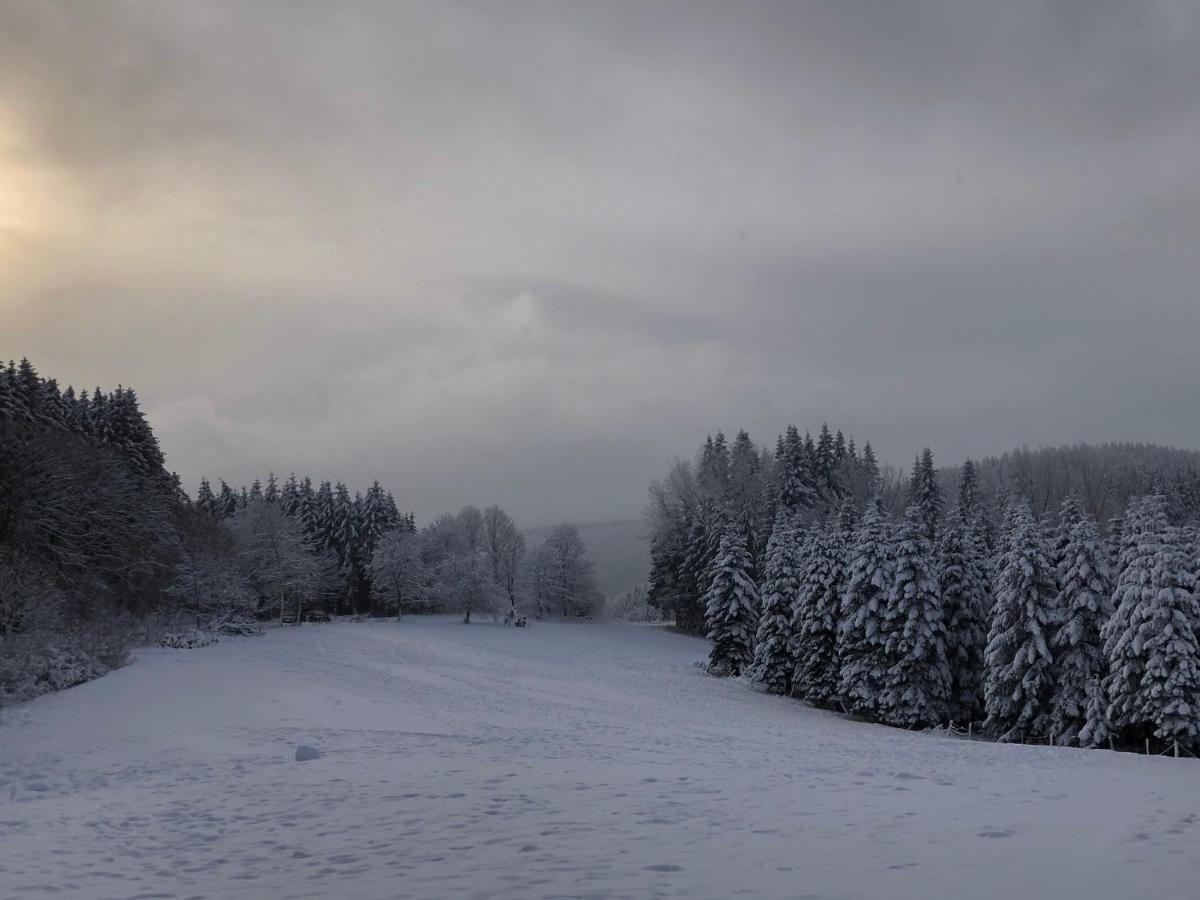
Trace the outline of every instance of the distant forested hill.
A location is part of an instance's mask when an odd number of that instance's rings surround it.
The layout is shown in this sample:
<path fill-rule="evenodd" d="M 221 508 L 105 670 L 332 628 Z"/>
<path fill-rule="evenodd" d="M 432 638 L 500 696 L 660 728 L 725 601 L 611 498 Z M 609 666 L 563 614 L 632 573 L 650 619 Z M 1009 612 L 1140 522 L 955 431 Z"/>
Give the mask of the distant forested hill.
<path fill-rule="evenodd" d="M 1200 451 L 1140 443 L 1107 443 L 1103 444 L 1079 444 L 1031 450 L 1025 447 L 979 461 L 975 465 L 983 501 L 993 507 L 1002 503 L 1005 492 L 1027 498 L 1036 519 L 1052 515 L 1068 492 L 1078 496 L 1085 510 L 1101 524 L 1122 513 L 1130 498 L 1158 489 L 1166 495 L 1172 520 L 1179 523 L 1200 519 Z M 953 496 L 961 473 L 961 465 L 941 469 L 939 478 L 948 496 Z"/>

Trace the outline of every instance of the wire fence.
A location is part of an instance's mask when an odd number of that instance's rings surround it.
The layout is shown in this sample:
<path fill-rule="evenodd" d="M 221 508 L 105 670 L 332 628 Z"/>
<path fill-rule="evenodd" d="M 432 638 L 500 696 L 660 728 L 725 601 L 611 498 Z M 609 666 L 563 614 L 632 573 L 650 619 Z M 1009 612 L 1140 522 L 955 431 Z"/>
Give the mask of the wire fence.
<path fill-rule="evenodd" d="M 1200 759 L 1200 753 L 1174 740 L 1168 741 L 1145 739 L 1140 745 L 1130 744 L 1117 744 L 1109 738 L 1107 749 L 1119 752 L 1126 752 L 1166 757 Z M 959 739 L 996 742 L 995 738 L 982 731 L 972 723 L 961 725 L 950 721 L 949 725 L 934 730 Z M 1027 745 L 1056 746 L 1065 746 L 1060 742 L 1056 744 L 1053 735 L 1037 736 L 1027 736 L 1016 742 Z"/>

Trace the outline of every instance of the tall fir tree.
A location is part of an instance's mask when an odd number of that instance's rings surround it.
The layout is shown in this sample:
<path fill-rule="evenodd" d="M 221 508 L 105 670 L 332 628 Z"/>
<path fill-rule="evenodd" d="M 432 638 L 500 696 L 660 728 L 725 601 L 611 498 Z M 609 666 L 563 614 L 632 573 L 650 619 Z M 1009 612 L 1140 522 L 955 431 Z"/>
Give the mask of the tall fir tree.
<path fill-rule="evenodd" d="M 914 462 L 908 488 L 908 505 L 918 507 L 920 519 L 927 539 L 934 541 L 944 506 L 942 490 L 938 482 L 936 470 L 931 449 L 927 447 Z"/>
<path fill-rule="evenodd" d="M 1124 529 L 1124 516 L 1113 516 L 1107 522 L 1104 539 L 1105 543 L 1105 550 L 1110 572 L 1110 576 L 1114 584 L 1118 581 L 1122 572 L 1121 560 L 1122 540 L 1122 533 Z"/>
<path fill-rule="evenodd" d="M 838 697 L 841 673 L 838 651 L 838 627 L 841 617 L 841 593 L 845 574 L 848 531 L 840 520 L 813 527 L 804 545 L 792 629 L 792 657 L 794 661 L 793 694 L 821 707 L 831 707 Z"/>
<path fill-rule="evenodd" d="M 1096 685 L 1104 676 L 1106 669 L 1101 630 L 1109 615 L 1111 588 L 1105 556 L 1095 523 L 1080 512 L 1079 520 L 1071 527 L 1066 544 L 1058 553 L 1057 578 L 1059 593 L 1056 605 L 1062 618 L 1051 643 L 1051 653 L 1054 658 L 1055 684 L 1050 707 L 1049 731 L 1055 743 L 1073 745 L 1082 742 L 1086 743 L 1102 735 L 1097 721 L 1088 729 L 1088 722 L 1097 714 L 1090 707 Z"/>
<path fill-rule="evenodd" d="M 863 449 L 862 458 L 862 466 L 867 485 L 868 493 L 875 495 L 881 487 L 881 471 L 871 444 L 866 442 Z"/>
<path fill-rule="evenodd" d="M 1084 519 L 1084 512 L 1078 497 L 1073 493 L 1068 493 L 1061 503 L 1055 528 L 1053 534 L 1052 560 L 1057 571 L 1062 571 L 1066 558 L 1067 547 L 1071 542 L 1071 534 L 1074 527 Z M 1060 590 L 1063 585 L 1059 583 Z"/>
<path fill-rule="evenodd" d="M 720 510 L 712 500 L 703 499 L 693 512 L 679 561 L 680 567 L 677 577 L 683 595 L 691 600 L 687 605 L 696 622 L 698 631 L 706 631 L 706 599 L 715 561 L 725 526 Z"/>
<path fill-rule="evenodd" d="M 793 425 L 787 428 L 785 434 L 777 443 L 775 471 L 777 505 L 792 517 L 817 505 L 817 492 L 810 462 L 797 428 Z"/>
<path fill-rule="evenodd" d="M 217 499 L 214 495 L 210 484 L 207 478 L 202 478 L 198 488 L 195 503 L 196 508 L 202 512 L 210 516 L 215 515 Z"/>
<path fill-rule="evenodd" d="M 840 668 L 839 693 L 841 701 L 849 711 L 878 720 L 883 717 L 882 694 L 887 682 L 887 604 L 895 574 L 895 550 L 889 523 L 876 502 L 869 507 L 856 531 L 847 555 L 846 579 L 843 591 L 837 645 Z"/>
<path fill-rule="evenodd" d="M 751 560 L 746 546 L 747 536 L 736 521 L 730 521 L 724 529 L 705 598 L 707 636 L 711 644 L 708 671 L 717 676 L 739 676 L 752 664 L 754 657 L 754 642 L 759 611 L 759 595 L 751 573 Z"/>
<path fill-rule="evenodd" d="M 263 496 L 264 501 L 270 504 L 274 504 L 280 502 L 280 490 L 274 471 L 268 473 L 267 483 L 264 489 Z"/>
<path fill-rule="evenodd" d="M 817 478 L 818 490 L 825 502 L 830 503 L 837 497 L 839 492 L 835 477 L 836 454 L 834 439 L 827 424 L 823 422 L 815 447 L 814 469 Z"/>
<path fill-rule="evenodd" d="M 1048 728 L 1048 706 L 1052 693 L 1053 663 L 1050 647 L 1054 626 L 1054 606 L 1057 592 L 1056 577 L 1042 531 L 1033 520 L 1027 504 L 1013 504 L 1009 530 L 1002 543 L 1006 548 L 998 574 L 988 644 L 985 653 L 985 695 L 986 725 L 1002 741 L 1019 741 L 1028 737 L 1046 735 Z"/>
<path fill-rule="evenodd" d="M 960 477 L 958 500 L 958 508 L 965 522 L 972 522 L 975 517 L 981 514 L 981 505 L 979 493 L 978 478 L 974 464 L 971 459 L 966 459 L 963 464 Z"/>
<path fill-rule="evenodd" d="M 220 483 L 220 491 L 216 501 L 216 505 L 215 510 L 218 517 L 225 519 L 230 518 L 235 514 L 238 504 L 238 500 L 237 496 L 231 487 L 222 479 Z"/>
<path fill-rule="evenodd" d="M 794 524 L 782 510 L 776 517 L 766 549 L 761 574 L 761 611 L 756 632 L 752 679 L 772 693 L 787 694 L 791 692 L 793 668 L 791 652 L 793 610 L 796 604 L 799 585 L 799 534 Z"/>
<path fill-rule="evenodd" d="M 927 537 L 921 507 L 913 506 L 908 509 L 895 534 L 896 562 L 887 606 L 886 627 L 889 638 L 884 650 L 889 660 L 881 703 L 883 722 L 900 727 L 930 726 L 944 720 L 950 689 L 950 672 L 946 657 L 944 617 L 935 572 L 933 550 Z"/>
<path fill-rule="evenodd" d="M 983 674 L 990 608 L 990 587 L 987 570 L 962 506 L 960 494 L 960 505 L 948 520 L 939 540 L 938 551 L 938 572 L 946 629 L 947 660 L 950 668 L 951 684 L 947 713 L 951 720 L 962 723 L 972 722 L 980 718 L 983 708 Z"/>

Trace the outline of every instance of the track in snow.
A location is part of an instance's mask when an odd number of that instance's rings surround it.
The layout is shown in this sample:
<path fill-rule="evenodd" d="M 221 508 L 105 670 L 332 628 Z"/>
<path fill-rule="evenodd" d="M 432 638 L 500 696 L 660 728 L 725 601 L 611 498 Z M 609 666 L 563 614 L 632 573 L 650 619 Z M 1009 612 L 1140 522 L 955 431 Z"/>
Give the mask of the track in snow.
<path fill-rule="evenodd" d="M 213 898 L 754 897 L 840 898 L 1193 897 L 1200 865 L 1200 763 L 1068 749 L 974 743 L 859 724 L 701 674 L 693 665 L 707 651 L 703 642 L 650 627 L 567 623 L 515 628 L 415 617 L 401 622 L 303 626 L 193 651 L 142 650 L 130 666 L 95 682 L 6 711 L 0 719 L 0 895 L 7 897 Z M 321 759 L 295 763 L 292 753 L 301 742 L 320 748 Z"/>

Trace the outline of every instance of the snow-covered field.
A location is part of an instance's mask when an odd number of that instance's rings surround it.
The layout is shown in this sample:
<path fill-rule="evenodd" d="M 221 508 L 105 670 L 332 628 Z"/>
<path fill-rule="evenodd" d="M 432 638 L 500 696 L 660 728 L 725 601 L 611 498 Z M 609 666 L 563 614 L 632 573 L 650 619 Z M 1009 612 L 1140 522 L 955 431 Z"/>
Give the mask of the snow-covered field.
<path fill-rule="evenodd" d="M 219 898 L 723 897 L 886 898 L 1193 898 L 1200 895 L 1200 763 L 1100 752 L 973 743 L 855 723 L 699 673 L 691 664 L 705 655 L 705 643 L 655 628 L 601 624 L 540 624 L 522 630 L 441 618 L 296 627 L 193 651 L 144 650 L 129 667 L 78 688 L 5 711 L 0 722 L 0 896 L 8 897 Z M 302 743 L 319 747 L 322 758 L 296 763 L 293 752 Z"/>

